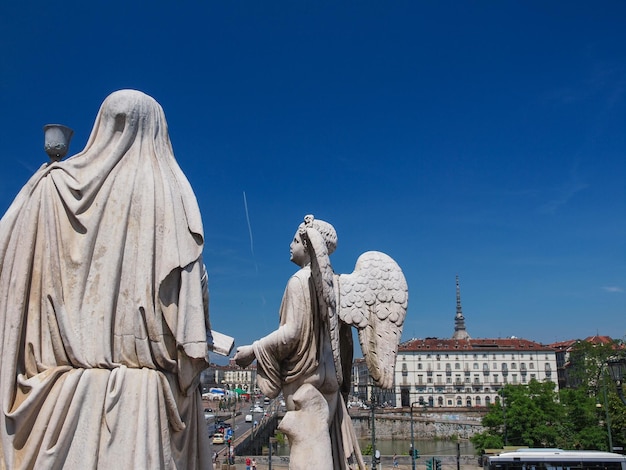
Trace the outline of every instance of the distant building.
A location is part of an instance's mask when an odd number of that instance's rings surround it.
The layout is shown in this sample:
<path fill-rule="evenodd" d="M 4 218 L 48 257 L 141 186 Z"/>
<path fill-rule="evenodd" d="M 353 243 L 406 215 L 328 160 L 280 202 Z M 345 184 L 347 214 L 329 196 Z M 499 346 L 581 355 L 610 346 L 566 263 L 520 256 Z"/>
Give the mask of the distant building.
<path fill-rule="evenodd" d="M 497 339 L 472 339 L 466 329 L 461 303 L 458 275 L 456 281 L 456 308 L 454 332 L 451 339 L 430 338 L 409 340 L 400 345 L 396 362 L 394 392 L 396 405 L 407 407 L 414 403 L 431 407 L 484 407 L 498 400 L 498 392 L 506 384 L 524 384 L 532 380 L 557 382 L 557 365 L 555 351 L 552 347 L 524 339 L 515 338 Z"/>
<path fill-rule="evenodd" d="M 499 390 L 506 384 L 525 384 L 534 379 L 540 381 L 557 381 L 556 354 L 551 347 L 520 338 L 494 339 L 470 339 L 464 340 L 431 338 L 410 340 L 400 345 L 395 369 L 395 390 L 397 403 L 401 406 L 409 406 L 413 403 L 431 407 L 478 407 L 487 406 L 497 400 Z"/>
<path fill-rule="evenodd" d="M 232 358 L 227 366 L 213 364 L 201 374 L 201 383 L 202 391 L 205 392 L 211 387 L 219 387 L 228 390 L 242 389 L 251 393 L 259 393 L 256 384 L 256 373 L 257 375 L 256 361 L 247 367 L 243 368 L 238 366 Z"/>
<path fill-rule="evenodd" d="M 575 373 L 577 368 L 582 367 L 587 359 L 576 352 L 576 347 L 579 343 L 584 342 L 594 345 L 613 345 L 617 347 L 615 340 L 608 336 L 597 335 L 589 336 L 582 340 L 570 340 L 549 344 L 555 350 L 557 359 L 557 366 L 559 389 L 566 388 L 576 387 L 580 385 L 580 375 Z"/>

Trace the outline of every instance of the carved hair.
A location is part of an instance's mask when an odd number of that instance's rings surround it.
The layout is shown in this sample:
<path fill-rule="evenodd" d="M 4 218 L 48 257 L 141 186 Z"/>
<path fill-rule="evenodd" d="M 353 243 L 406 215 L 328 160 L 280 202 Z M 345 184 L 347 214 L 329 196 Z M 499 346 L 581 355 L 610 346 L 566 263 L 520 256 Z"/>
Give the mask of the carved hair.
<path fill-rule="evenodd" d="M 337 245 L 337 235 L 333 226 L 326 221 L 315 219 L 313 215 L 306 215 L 303 223 L 300 224 L 299 228 L 299 232 L 303 232 L 307 227 L 311 227 L 317 231 L 323 238 L 327 248 L 328 255 L 332 254 L 335 250 Z"/>

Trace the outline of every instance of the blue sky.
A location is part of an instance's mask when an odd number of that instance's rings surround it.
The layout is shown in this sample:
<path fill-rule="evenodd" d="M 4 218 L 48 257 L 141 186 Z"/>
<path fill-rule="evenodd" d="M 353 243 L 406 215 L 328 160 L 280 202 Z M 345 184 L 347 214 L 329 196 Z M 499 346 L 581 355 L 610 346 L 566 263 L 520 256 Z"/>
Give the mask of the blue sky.
<path fill-rule="evenodd" d="M 83 149 L 101 103 L 108 94 L 123 87 L 143 90 L 164 107 L 176 156 L 196 192 L 203 217 L 206 241 L 204 256 L 210 276 L 211 320 L 215 329 L 235 337 L 240 346 L 275 329 L 283 288 L 296 267 L 289 262 L 289 243 L 299 222 L 307 212 L 334 224 L 340 243 L 332 259 L 336 272 L 352 272 L 357 257 L 366 250 L 385 251 L 401 265 L 409 285 L 409 307 L 403 338 L 453 335 L 455 307 L 455 275 L 460 275 L 463 310 L 470 335 L 482 338 L 517 336 L 544 343 L 601 334 L 624 339 L 626 326 L 626 2 L 565 2 L 275 1 L 113 2 L 4 2 L 0 8 L 0 143 L 6 161 L 0 177 L 0 210 L 2 214 L 26 180 L 44 161 L 42 125 L 58 121 L 75 129 L 70 154 Z"/>

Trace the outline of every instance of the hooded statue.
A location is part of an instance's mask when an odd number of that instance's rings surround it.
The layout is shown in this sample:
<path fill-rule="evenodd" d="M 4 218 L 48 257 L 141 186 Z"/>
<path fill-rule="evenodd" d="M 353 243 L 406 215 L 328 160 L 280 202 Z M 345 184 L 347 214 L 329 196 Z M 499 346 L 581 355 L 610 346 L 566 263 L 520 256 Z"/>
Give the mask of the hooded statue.
<path fill-rule="evenodd" d="M 0 221 L 0 432 L 0 469 L 102 468 L 189 469 L 210 467 L 211 459 L 198 385 L 199 373 L 208 366 L 208 351 L 212 347 L 204 266 L 202 262 L 203 230 L 198 205 L 189 183 L 174 158 L 164 113 L 157 101 L 138 91 L 126 90 L 113 93 L 103 102 L 85 149 L 67 160 L 46 164 L 33 175 Z"/>

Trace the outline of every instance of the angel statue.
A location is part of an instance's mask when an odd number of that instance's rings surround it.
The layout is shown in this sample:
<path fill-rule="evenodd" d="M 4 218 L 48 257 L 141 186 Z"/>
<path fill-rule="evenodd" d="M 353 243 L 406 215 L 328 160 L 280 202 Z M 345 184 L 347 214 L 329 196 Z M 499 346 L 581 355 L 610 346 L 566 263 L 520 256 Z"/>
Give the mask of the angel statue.
<path fill-rule="evenodd" d="M 301 268 L 288 281 L 280 309 L 280 325 L 278 329 L 249 345 L 239 347 L 234 360 L 242 367 L 257 359 L 257 384 L 266 396 L 275 397 L 283 390 L 287 413 L 278 428 L 290 438 L 290 468 L 296 470 L 308 468 L 331 469 L 366 468 L 346 406 L 350 390 L 353 349 L 351 325 L 356 327 L 367 366 L 375 384 L 387 389 L 393 386 L 395 362 L 408 302 L 408 288 L 403 273 L 395 261 L 384 253 L 373 251 L 362 254 L 358 259 L 353 274 L 336 275 L 328 258 L 337 246 L 337 235 L 332 225 L 308 214 L 298 229 L 290 246 L 291 260 Z"/>

